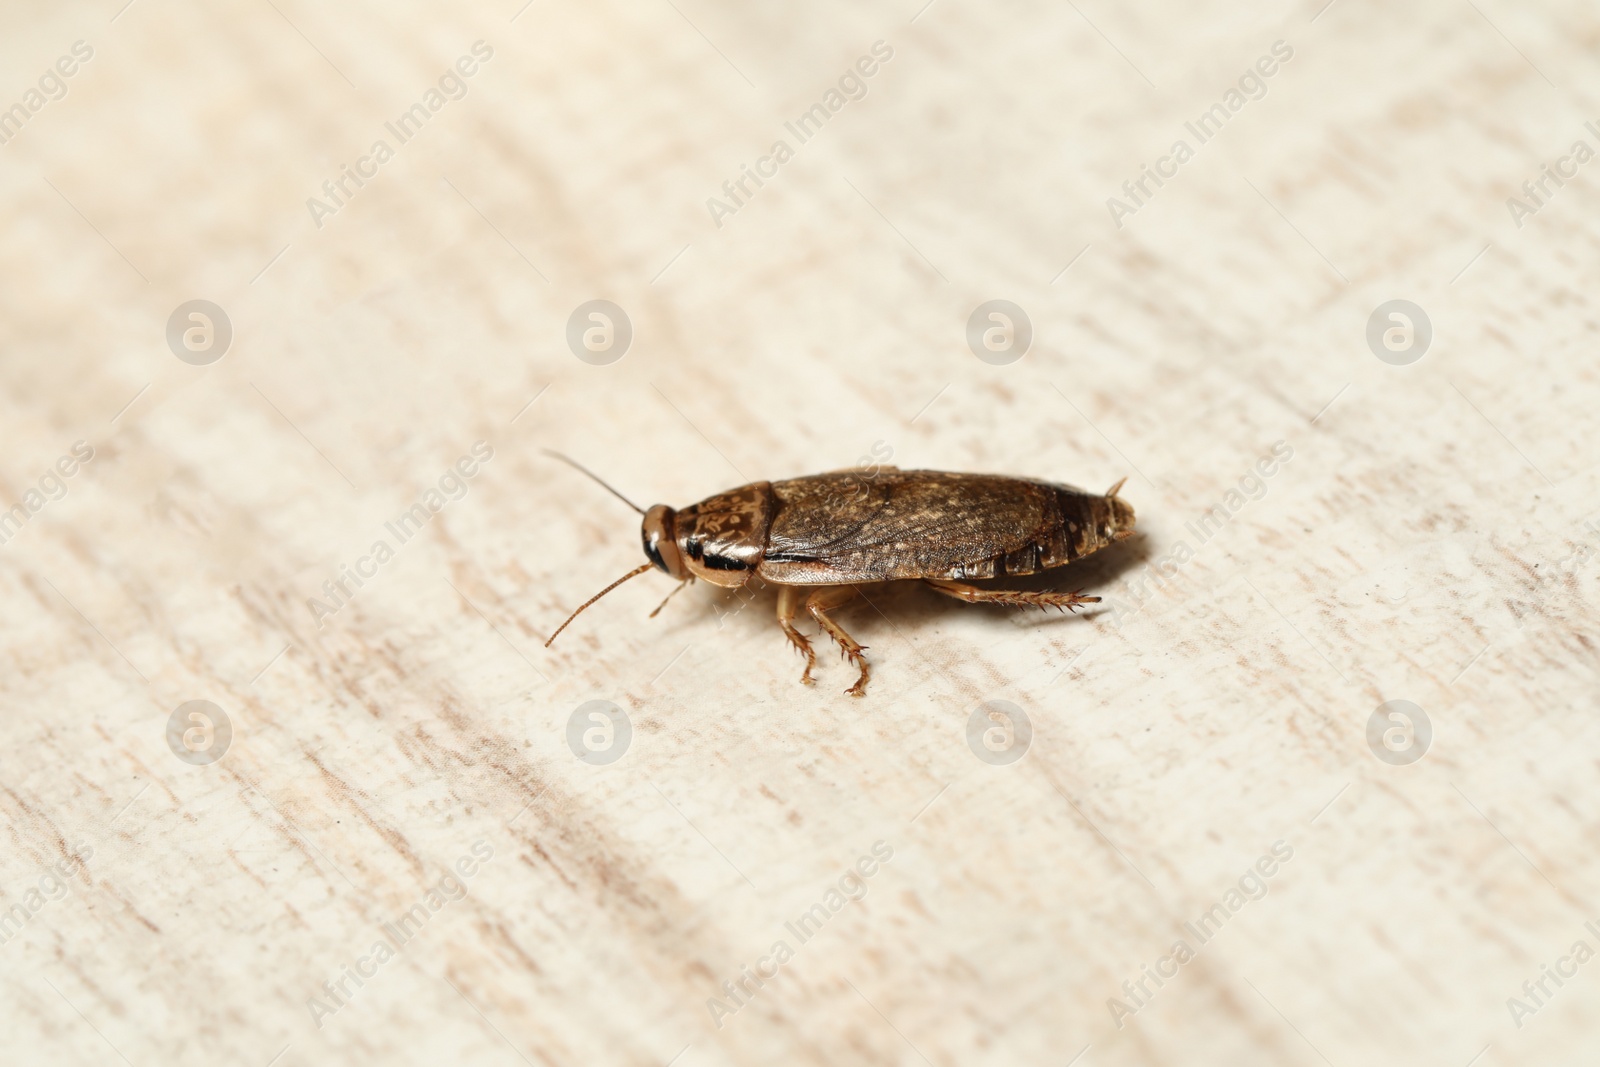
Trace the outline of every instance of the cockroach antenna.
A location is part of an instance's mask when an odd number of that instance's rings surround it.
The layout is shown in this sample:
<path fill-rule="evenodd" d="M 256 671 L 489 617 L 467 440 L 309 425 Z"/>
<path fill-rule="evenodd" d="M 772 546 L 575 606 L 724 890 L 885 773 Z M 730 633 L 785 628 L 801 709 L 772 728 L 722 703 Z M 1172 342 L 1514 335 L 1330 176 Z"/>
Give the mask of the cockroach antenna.
<path fill-rule="evenodd" d="M 558 635 L 584 610 L 626 581 L 643 573 L 654 565 L 647 562 L 612 583 L 600 592 L 578 607 L 560 626 L 545 643 L 544 647 L 548 648 Z M 645 514 L 645 510 L 634 503 L 594 473 L 564 454 L 548 449 L 541 449 L 544 453 L 571 466 L 587 476 L 638 513 Z"/>
<path fill-rule="evenodd" d="M 572 459 L 558 452 L 547 449 L 541 449 L 544 453 L 571 466 L 587 476 L 642 515 L 646 513 L 644 509 L 635 504 L 597 475 Z"/>
<path fill-rule="evenodd" d="M 561 625 L 543 645 L 548 648 L 559 634 L 585 609 L 622 584 L 652 568 L 654 564 L 650 562 L 646 562 L 612 583 L 578 607 Z"/>

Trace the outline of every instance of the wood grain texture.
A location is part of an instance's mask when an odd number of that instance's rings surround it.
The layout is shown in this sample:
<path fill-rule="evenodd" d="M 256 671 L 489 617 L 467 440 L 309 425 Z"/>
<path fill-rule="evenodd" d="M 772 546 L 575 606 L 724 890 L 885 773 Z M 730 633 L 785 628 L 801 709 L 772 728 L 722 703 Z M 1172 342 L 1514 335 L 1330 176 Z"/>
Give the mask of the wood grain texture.
<path fill-rule="evenodd" d="M 28 521 L 0 547 L 1 904 L 27 916 L 0 944 L 0 1055 L 7 1063 L 252 1064 L 1066 1064 L 1497 1064 L 1593 1062 L 1596 962 L 1515 1019 L 1506 1002 L 1600 927 L 1596 580 L 1600 580 L 1595 162 L 1531 200 L 1522 188 L 1582 141 L 1600 149 L 1599 14 L 1579 2 L 976 5 L 490 4 L 110 3 L 0 14 L 0 106 L 20 101 L 80 39 L 94 50 L 0 149 L 1 509 L 21 502 Z M 647 623 L 668 582 L 643 576 L 597 605 L 548 652 L 540 644 L 574 605 L 640 560 L 637 516 L 540 448 L 568 452 L 642 503 L 687 504 L 730 486 L 851 466 L 885 445 L 899 466 L 1012 474 L 1099 488 L 1125 475 L 1143 535 L 1057 574 L 1106 602 L 1076 619 L 962 605 L 926 589 L 889 587 L 838 612 L 874 663 L 866 700 L 841 695 L 854 673 L 826 655 L 810 690 L 763 597 L 691 589 Z M 224 307 L 234 339 L 220 362 L 191 367 L 167 349 L 168 316 L 192 298 Z M 1035 336 L 1023 359 L 996 367 L 967 349 L 967 317 L 996 297 L 1025 308 Z M 1368 316 L 1392 298 L 1425 308 L 1434 339 L 1419 363 L 1392 367 L 1367 348 Z M 621 361 L 591 366 L 567 349 L 572 310 L 599 297 L 626 308 L 634 338 Z M 1433 739 L 1419 763 L 1380 763 L 1366 739 L 1374 709 L 1401 698 L 1425 709 Z M 191 766 L 168 748 L 168 717 L 187 700 L 214 701 L 234 730 L 221 760 Z M 633 733 L 621 759 L 595 766 L 568 749 L 568 719 L 591 699 L 617 704 Z M 990 700 L 1023 708 L 1033 733 L 1021 760 L 995 766 L 968 747 L 969 716 Z M 723 990 L 783 941 L 783 965 L 742 1007 Z M 376 171 L 317 219 L 307 204 L 348 165 Z M 354 565 L 376 569 L 331 616 L 307 606 Z M 1226 96 L 1279 40 L 1291 49 L 1255 98 Z M 1122 191 L 1183 139 L 1193 155 L 1136 199 Z M 777 169 L 716 219 L 706 201 L 756 165 Z M 834 89 L 841 106 L 803 142 L 787 127 Z M 1145 977 L 1181 938 L 1195 954 L 1159 987 Z M 59 483 L 46 473 L 81 440 L 94 458 Z M 368 954 L 407 913 L 411 935 L 381 964 Z M 866 79 L 840 82 L 878 40 L 893 51 Z M 429 118 L 404 144 L 387 127 L 420 101 Z M 1186 127 L 1221 102 L 1230 117 L 1202 143 Z M 492 52 L 468 77 L 447 75 L 480 39 Z M 420 531 L 403 540 L 388 528 L 421 501 Z M 480 440 L 493 458 L 451 474 Z"/>

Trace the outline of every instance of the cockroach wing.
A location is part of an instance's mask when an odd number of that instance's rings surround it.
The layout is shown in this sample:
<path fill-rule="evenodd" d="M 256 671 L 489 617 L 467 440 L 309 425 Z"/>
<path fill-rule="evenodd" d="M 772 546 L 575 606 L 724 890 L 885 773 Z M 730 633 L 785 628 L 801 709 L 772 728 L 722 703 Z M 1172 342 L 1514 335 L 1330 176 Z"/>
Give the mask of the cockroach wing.
<path fill-rule="evenodd" d="M 947 472 L 884 470 L 873 476 L 843 471 L 771 483 L 777 503 L 759 576 L 779 584 L 813 585 L 933 577 L 990 577 L 996 575 L 996 561 L 1012 557 L 1013 565 L 999 573 L 1024 573 L 1067 562 L 1060 502 L 1061 495 L 1089 496 L 1068 487 L 1008 477 Z"/>

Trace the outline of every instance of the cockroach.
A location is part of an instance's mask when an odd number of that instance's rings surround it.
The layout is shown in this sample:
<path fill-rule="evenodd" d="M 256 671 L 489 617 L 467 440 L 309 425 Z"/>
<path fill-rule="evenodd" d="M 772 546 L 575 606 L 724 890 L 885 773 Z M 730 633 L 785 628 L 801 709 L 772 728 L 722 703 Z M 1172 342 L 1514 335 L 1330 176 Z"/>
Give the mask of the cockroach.
<path fill-rule="evenodd" d="M 756 579 L 778 586 L 777 621 L 790 643 L 805 657 L 803 684 L 811 684 L 816 658 L 810 643 L 793 625 L 802 606 L 861 672 L 847 694 L 864 697 L 870 671 L 864 650 L 828 613 L 853 599 L 861 584 L 914 579 L 963 602 L 1072 610 L 1101 598 L 1073 593 L 979 588 L 965 581 L 1027 575 L 1068 564 L 1133 534 L 1135 510 L 1118 496 L 1125 477 L 1101 496 L 1052 482 L 1002 476 L 882 467 L 870 477 L 852 469 L 786 480 L 753 482 L 678 510 L 662 504 L 642 509 L 587 469 L 559 453 L 548 453 L 589 476 L 643 516 L 641 535 L 646 561 L 579 606 L 544 643 L 546 648 L 585 609 L 627 581 L 655 567 L 680 583 L 667 598 L 698 578 L 723 588 L 738 588 Z"/>

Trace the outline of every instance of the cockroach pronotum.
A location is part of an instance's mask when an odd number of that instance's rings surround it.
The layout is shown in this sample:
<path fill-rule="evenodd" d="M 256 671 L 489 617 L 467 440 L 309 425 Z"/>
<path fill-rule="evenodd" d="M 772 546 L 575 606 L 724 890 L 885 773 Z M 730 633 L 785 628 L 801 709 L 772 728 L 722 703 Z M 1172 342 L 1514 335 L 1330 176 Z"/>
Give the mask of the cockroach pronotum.
<path fill-rule="evenodd" d="M 1101 598 L 1073 593 L 978 588 L 963 580 L 1025 575 L 1069 564 L 1134 533 L 1135 510 L 1117 495 L 1126 478 L 1101 495 L 1054 483 L 1001 476 L 880 467 L 872 477 L 849 469 L 775 482 L 754 482 L 677 510 L 662 504 L 642 509 L 584 467 L 558 453 L 547 452 L 583 472 L 644 516 L 641 534 L 646 561 L 579 606 L 544 643 L 547 648 L 580 612 L 625 582 L 654 567 L 686 585 L 698 578 L 721 587 L 738 588 L 755 579 L 778 586 L 777 622 L 793 646 L 806 658 L 802 682 L 810 685 L 816 654 L 793 622 L 802 605 L 861 673 L 847 694 L 863 697 L 870 673 L 864 650 L 828 613 L 853 598 L 862 584 L 917 579 L 943 594 L 968 602 L 1072 610 Z"/>

